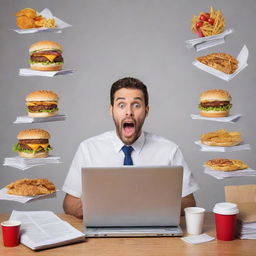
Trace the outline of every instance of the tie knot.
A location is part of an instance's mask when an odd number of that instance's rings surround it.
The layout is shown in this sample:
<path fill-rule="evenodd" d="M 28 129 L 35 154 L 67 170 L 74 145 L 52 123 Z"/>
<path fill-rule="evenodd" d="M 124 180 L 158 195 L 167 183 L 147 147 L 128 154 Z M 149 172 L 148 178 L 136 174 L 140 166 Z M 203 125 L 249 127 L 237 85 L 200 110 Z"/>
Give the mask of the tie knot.
<path fill-rule="evenodd" d="M 132 146 L 125 146 L 125 144 L 122 148 L 122 152 L 123 151 L 125 155 L 131 155 L 131 152 L 134 150 Z"/>

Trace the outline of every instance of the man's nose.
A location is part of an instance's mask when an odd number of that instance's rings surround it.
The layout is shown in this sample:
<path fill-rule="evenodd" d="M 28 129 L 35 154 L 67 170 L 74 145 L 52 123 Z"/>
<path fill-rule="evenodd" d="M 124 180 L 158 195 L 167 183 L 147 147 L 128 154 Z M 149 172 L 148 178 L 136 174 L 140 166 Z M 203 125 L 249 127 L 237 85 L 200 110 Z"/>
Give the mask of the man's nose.
<path fill-rule="evenodd" d="M 126 116 L 133 116 L 133 111 L 132 106 L 128 105 L 126 108 Z"/>

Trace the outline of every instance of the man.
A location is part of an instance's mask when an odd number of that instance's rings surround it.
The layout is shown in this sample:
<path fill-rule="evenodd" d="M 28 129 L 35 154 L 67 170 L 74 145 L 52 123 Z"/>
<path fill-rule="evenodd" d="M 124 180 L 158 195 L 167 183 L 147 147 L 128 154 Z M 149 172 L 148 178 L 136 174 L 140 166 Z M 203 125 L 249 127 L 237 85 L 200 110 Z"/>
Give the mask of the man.
<path fill-rule="evenodd" d="M 111 102 L 110 107 L 110 111 L 116 127 L 115 131 L 107 132 L 92 138 L 87 139 L 80 144 L 72 162 L 70 169 L 64 184 L 63 189 L 66 194 L 63 205 L 64 211 L 79 218 L 83 218 L 81 196 L 82 192 L 81 179 L 81 168 L 85 166 L 104 166 L 137 165 L 182 165 L 184 169 L 183 177 L 182 200 L 182 214 L 184 214 L 184 208 L 190 206 L 194 206 L 195 202 L 193 192 L 197 190 L 198 186 L 193 179 L 192 174 L 183 158 L 183 156 L 177 145 L 170 141 L 156 135 L 142 131 L 143 123 L 149 112 L 147 87 L 139 80 L 134 78 L 124 78 L 115 82 L 111 88 L 110 98 Z"/>

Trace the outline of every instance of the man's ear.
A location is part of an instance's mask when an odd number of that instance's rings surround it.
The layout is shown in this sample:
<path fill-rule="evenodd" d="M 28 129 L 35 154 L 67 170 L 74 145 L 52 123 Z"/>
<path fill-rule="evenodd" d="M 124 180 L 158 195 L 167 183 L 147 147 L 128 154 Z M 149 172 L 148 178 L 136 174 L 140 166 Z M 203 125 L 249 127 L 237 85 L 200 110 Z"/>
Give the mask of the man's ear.
<path fill-rule="evenodd" d="M 147 106 L 145 110 L 146 114 L 146 116 L 148 116 L 149 110 L 149 106 Z"/>
<path fill-rule="evenodd" d="M 111 116 L 113 116 L 112 112 L 113 108 L 114 107 L 110 104 L 109 108 L 109 112 Z"/>

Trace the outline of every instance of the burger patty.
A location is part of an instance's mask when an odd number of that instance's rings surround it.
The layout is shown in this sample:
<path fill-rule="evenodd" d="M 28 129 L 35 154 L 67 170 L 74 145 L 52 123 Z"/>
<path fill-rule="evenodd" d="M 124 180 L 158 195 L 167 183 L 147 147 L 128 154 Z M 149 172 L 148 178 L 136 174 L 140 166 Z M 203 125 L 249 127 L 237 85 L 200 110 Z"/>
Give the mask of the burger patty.
<path fill-rule="evenodd" d="M 19 140 L 19 144 L 22 146 L 28 144 L 48 144 L 49 142 L 49 140 L 47 139 L 21 139 L 23 140 Z"/>
<path fill-rule="evenodd" d="M 30 61 L 37 62 L 45 62 L 49 61 L 46 57 L 42 56 L 36 56 L 32 55 L 30 59 L 32 60 Z M 54 60 L 53 63 L 56 62 L 63 62 L 63 57 L 61 55 L 57 56 Z"/>
<path fill-rule="evenodd" d="M 46 110 L 50 110 L 58 107 L 57 106 L 56 104 L 50 104 L 48 105 L 42 105 L 32 106 L 28 106 L 28 108 L 29 110 L 34 112 L 35 111 Z"/>
<path fill-rule="evenodd" d="M 203 107 L 217 107 L 229 105 L 231 103 L 228 101 L 214 101 L 210 102 L 202 102 L 199 104 Z"/>

